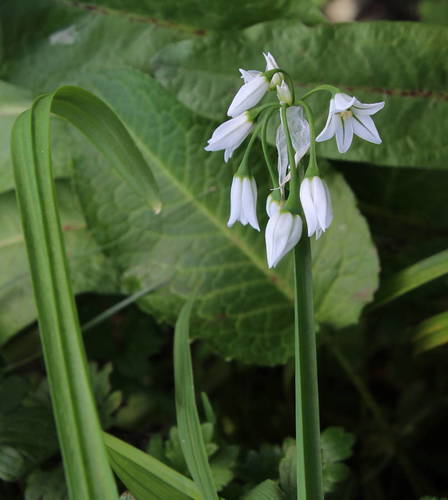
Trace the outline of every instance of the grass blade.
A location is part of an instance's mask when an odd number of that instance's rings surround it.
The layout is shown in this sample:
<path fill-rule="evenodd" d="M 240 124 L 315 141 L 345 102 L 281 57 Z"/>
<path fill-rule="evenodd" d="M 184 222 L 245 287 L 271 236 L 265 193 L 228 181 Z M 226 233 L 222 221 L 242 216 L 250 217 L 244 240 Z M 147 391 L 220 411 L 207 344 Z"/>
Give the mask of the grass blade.
<path fill-rule="evenodd" d="M 189 342 L 189 323 L 193 303 L 193 299 L 189 299 L 182 309 L 178 318 L 175 329 L 174 354 L 175 391 L 177 422 L 181 446 L 189 471 L 201 493 L 204 500 L 218 499 L 209 463 L 201 429 L 195 397 L 192 363 Z"/>
<path fill-rule="evenodd" d="M 413 338 L 415 345 L 416 352 L 422 352 L 439 346 L 448 343 L 448 312 L 443 312 L 427 319 L 417 326 Z"/>
<path fill-rule="evenodd" d="M 139 500 L 202 500 L 198 489 L 192 481 L 146 453 L 109 434 L 105 434 L 105 441 L 112 467 L 130 492 Z"/>
<path fill-rule="evenodd" d="M 406 268 L 392 276 L 383 283 L 377 293 L 374 301 L 368 310 L 372 310 L 395 299 L 412 290 L 448 273 L 448 250 L 445 250 Z"/>
<path fill-rule="evenodd" d="M 17 196 L 30 267 L 38 315 L 41 339 L 52 399 L 53 407 L 64 464 L 69 496 L 73 500 L 90 500 L 119 498 L 115 483 L 109 464 L 89 379 L 89 375 L 74 298 L 71 286 L 52 173 L 50 143 L 50 115 L 52 111 L 72 122 L 110 159 L 111 163 L 139 194 L 147 199 L 155 211 L 161 209 L 155 182 L 149 169 L 125 127 L 107 105 L 91 94 L 75 87 L 63 87 L 53 93 L 36 99 L 31 109 L 21 114 L 16 121 L 12 133 L 11 148 Z"/>

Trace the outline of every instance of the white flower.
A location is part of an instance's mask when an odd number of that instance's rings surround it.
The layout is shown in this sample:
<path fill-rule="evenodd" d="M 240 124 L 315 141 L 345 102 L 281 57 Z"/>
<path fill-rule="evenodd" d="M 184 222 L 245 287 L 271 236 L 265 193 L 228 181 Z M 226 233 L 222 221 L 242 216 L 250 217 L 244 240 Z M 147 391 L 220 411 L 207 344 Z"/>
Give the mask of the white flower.
<path fill-rule="evenodd" d="M 280 85 L 277 86 L 277 95 L 280 103 L 285 103 L 283 104 L 291 105 L 292 103 L 292 95 L 289 87 L 284 80 Z"/>
<path fill-rule="evenodd" d="M 263 53 L 266 63 L 266 71 L 269 71 L 275 69 L 279 69 L 279 66 L 275 59 L 270 52 L 266 52 L 268 53 Z M 271 88 L 275 88 L 276 86 L 281 84 L 283 80 L 283 75 L 280 73 L 275 73 L 271 80 Z"/>
<path fill-rule="evenodd" d="M 310 130 L 308 122 L 303 116 L 303 111 L 301 107 L 291 106 L 286 111 L 289 130 L 294 151 L 295 151 L 295 161 L 296 165 L 307 152 L 310 146 Z M 277 130 L 276 140 L 276 144 L 278 152 L 278 162 L 279 184 L 282 189 L 284 185 L 289 179 L 288 176 L 289 165 L 286 134 L 285 134 L 282 122 Z"/>
<path fill-rule="evenodd" d="M 309 237 L 315 233 L 318 240 L 322 233 L 326 231 L 330 225 L 333 219 L 332 205 L 329 191 L 326 182 L 317 176 L 310 178 L 305 178 L 302 182 L 300 188 L 300 198 L 307 224 Z"/>
<path fill-rule="evenodd" d="M 269 82 L 265 75 L 260 72 L 248 71 L 239 69 L 245 82 L 238 91 L 229 107 L 227 114 L 232 117 L 234 117 L 255 106 L 263 97 L 269 89 Z"/>
<path fill-rule="evenodd" d="M 271 268 L 275 267 L 282 258 L 299 242 L 302 231 L 302 222 L 300 216 L 292 214 L 291 212 L 282 209 L 272 214 L 266 227 L 265 237 L 268 267 Z"/>
<path fill-rule="evenodd" d="M 381 102 L 369 104 L 362 103 L 355 98 L 343 93 L 337 93 L 330 101 L 329 113 L 325 127 L 316 139 L 316 141 L 321 142 L 330 139 L 335 135 L 338 149 L 340 153 L 345 153 L 351 145 L 354 134 L 367 141 L 377 144 L 382 142 L 371 116 L 383 108 L 385 103 Z"/>
<path fill-rule="evenodd" d="M 247 225 L 248 223 L 255 229 L 259 231 L 260 230 L 256 213 L 257 191 L 256 183 L 254 178 L 250 177 L 235 175 L 232 182 L 230 199 L 231 201 L 231 210 L 230 217 L 227 224 L 229 228 L 232 226 L 238 221 L 243 225 Z"/>
<path fill-rule="evenodd" d="M 271 217 L 276 213 L 280 211 L 282 205 L 279 201 L 275 200 L 271 194 L 269 194 L 266 200 L 266 211 L 269 217 Z"/>
<path fill-rule="evenodd" d="M 224 157 L 226 163 L 231 157 L 234 151 L 244 140 L 248 136 L 253 126 L 253 124 L 247 112 L 240 115 L 225 122 L 218 126 L 208 141 L 208 145 L 204 149 L 207 151 L 214 151 L 225 150 Z"/>

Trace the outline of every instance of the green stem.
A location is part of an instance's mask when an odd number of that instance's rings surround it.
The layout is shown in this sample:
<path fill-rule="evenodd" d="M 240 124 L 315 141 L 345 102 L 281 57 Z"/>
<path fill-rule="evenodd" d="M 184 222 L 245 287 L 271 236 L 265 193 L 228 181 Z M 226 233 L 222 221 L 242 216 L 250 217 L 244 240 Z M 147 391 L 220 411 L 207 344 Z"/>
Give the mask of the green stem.
<path fill-rule="evenodd" d="M 261 138 L 262 142 L 262 148 L 265 159 L 266 164 L 273 184 L 274 189 L 279 188 L 278 177 L 275 167 L 272 164 L 269 154 L 267 140 L 267 128 L 269 120 L 276 109 L 273 108 L 266 113 L 266 115 L 263 119 Z"/>
<path fill-rule="evenodd" d="M 297 500 L 323 500 L 323 494 L 319 413 L 316 345 L 314 320 L 310 241 L 308 237 L 303 236 L 294 250 L 295 262 L 295 390 L 296 426 Z M 298 200 L 298 185 L 304 175 L 303 170 L 295 166 L 293 147 L 287 119 L 286 106 L 282 106 L 281 111 L 282 121 L 288 145 L 288 157 L 291 175 L 291 189 L 285 208 L 299 213 L 304 221 L 302 208 Z"/>
<path fill-rule="evenodd" d="M 325 91 L 329 92 L 333 95 L 337 93 L 340 93 L 340 89 L 336 87 L 329 85 L 325 84 L 317 87 L 311 90 L 305 94 L 299 99 L 303 100 L 306 99 L 313 94 L 320 91 Z"/>
<path fill-rule="evenodd" d="M 297 476 L 297 500 L 323 500 L 319 412 L 316 344 L 313 305 L 310 238 L 303 236 L 294 251 L 295 259 L 295 384 Z"/>

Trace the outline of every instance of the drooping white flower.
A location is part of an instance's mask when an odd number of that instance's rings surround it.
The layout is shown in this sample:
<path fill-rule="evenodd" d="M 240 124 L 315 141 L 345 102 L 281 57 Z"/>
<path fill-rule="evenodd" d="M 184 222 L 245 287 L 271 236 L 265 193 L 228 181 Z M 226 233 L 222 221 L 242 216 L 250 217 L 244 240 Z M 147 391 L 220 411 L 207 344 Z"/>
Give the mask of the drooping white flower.
<path fill-rule="evenodd" d="M 279 66 L 277 62 L 270 52 L 262 53 L 265 58 L 266 64 L 266 71 L 269 71 L 275 69 L 279 69 Z M 281 85 L 281 84 L 283 80 L 283 75 L 280 73 L 275 73 L 271 80 L 270 84 L 272 89 L 275 89 L 276 86 Z"/>
<path fill-rule="evenodd" d="M 329 113 L 325 127 L 316 139 L 317 143 L 330 139 L 335 135 L 338 149 L 340 153 L 345 153 L 351 145 L 354 134 L 367 141 L 378 145 L 382 142 L 371 116 L 383 108 L 386 103 L 380 102 L 368 104 L 362 103 L 355 98 L 343 93 L 336 93 L 330 101 Z"/>
<path fill-rule="evenodd" d="M 333 219 L 333 213 L 331 199 L 329 190 L 325 181 L 318 176 L 314 176 L 311 178 L 305 178 L 302 182 L 300 188 L 300 198 L 307 224 L 309 238 L 315 233 L 318 240 L 322 233 L 326 231 L 330 225 Z"/>
<path fill-rule="evenodd" d="M 282 258 L 299 242 L 302 232 L 302 221 L 300 217 L 284 209 L 273 213 L 266 226 L 265 237 L 268 267 L 271 268 L 275 267 Z"/>
<path fill-rule="evenodd" d="M 255 106 L 263 97 L 269 89 L 269 81 L 262 72 L 248 71 L 240 69 L 240 71 L 245 82 L 240 88 L 231 103 L 227 112 L 228 116 L 234 117 Z"/>
<path fill-rule="evenodd" d="M 286 111 L 289 130 L 294 151 L 295 151 L 295 161 L 296 165 L 307 152 L 310 146 L 310 130 L 309 125 L 303 114 L 303 108 L 291 105 Z M 288 180 L 289 163 L 288 158 L 287 139 L 282 122 L 277 130 L 276 143 L 278 154 L 278 162 L 279 184 L 282 189 L 284 185 Z"/>
<path fill-rule="evenodd" d="M 230 199 L 231 201 L 231 213 L 227 224 L 229 228 L 238 221 L 243 225 L 247 225 L 248 223 L 255 229 L 260 231 L 256 213 L 257 193 L 257 188 L 255 179 L 251 177 L 235 175 L 232 182 Z"/>
<path fill-rule="evenodd" d="M 242 113 L 242 114 L 225 122 L 218 126 L 208 141 L 208 145 L 204 149 L 207 151 L 215 151 L 224 150 L 224 159 L 226 163 L 231 157 L 235 149 L 238 148 L 251 131 L 253 124 L 248 113 Z"/>
<path fill-rule="evenodd" d="M 284 81 L 279 85 L 277 87 L 277 95 L 280 103 L 289 105 L 289 107 L 292 103 L 292 95 L 289 87 L 285 81 Z"/>

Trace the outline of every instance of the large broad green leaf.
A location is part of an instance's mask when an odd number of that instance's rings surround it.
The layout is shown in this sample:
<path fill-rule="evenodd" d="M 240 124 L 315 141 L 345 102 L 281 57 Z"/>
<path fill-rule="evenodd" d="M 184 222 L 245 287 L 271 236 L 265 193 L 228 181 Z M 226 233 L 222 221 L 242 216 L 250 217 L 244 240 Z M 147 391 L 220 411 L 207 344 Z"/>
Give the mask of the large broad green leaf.
<path fill-rule="evenodd" d="M 36 311 L 31 286 L 31 281 L 20 220 L 14 192 L 0 194 L 0 307 L 2 312 L 0 316 L 0 344 L 4 343 L 11 335 L 36 319 Z M 79 293 L 85 291 L 96 290 L 105 293 L 110 293 L 117 289 L 117 274 L 110 262 L 104 255 L 88 229 L 77 199 L 68 181 L 59 181 L 57 187 L 59 205 L 65 242 L 67 250 L 74 290 Z"/>
<path fill-rule="evenodd" d="M 374 117 L 383 140 L 381 147 L 357 139 L 344 158 L 355 161 L 371 162 L 380 165 L 446 168 L 448 99 L 446 87 L 448 64 L 444 48 L 448 43 L 448 31 L 442 27 L 413 23 L 396 23 L 386 22 L 322 25 L 312 28 L 293 22 L 271 22 L 249 28 L 237 35 L 218 36 L 180 42 L 166 47 L 153 60 L 153 68 L 156 78 L 190 108 L 205 116 L 219 120 L 223 119 L 233 95 L 240 83 L 238 68 L 263 69 L 262 50 L 271 50 L 281 67 L 290 72 L 296 84 L 296 93 L 300 95 L 314 86 L 325 83 L 337 86 L 344 92 L 355 95 L 363 102 L 387 101 L 385 108 Z M 323 125 L 328 111 L 329 94 L 309 100 L 319 117 L 318 131 Z M 333 140 L 319 145 L 318 154 L 330 158 L 341 158 Z"/>
<path fill-rule="evenodd" d="M 255 2 L 242 2 L 238 0 L 218 0 L 198 2 L 197 0 L 149 0 L 95 0 L 88 3 L 89 7 L 96 6 L 104 12 L 103 7 L 139 16 L 141 20 L 156 24 L 162 24 L 165 20 L 179 29 L 195 31 L 199 34 L 205 35 L 207 29 L 235 30 L 259 22 L 274 19 L 287 19 L 294 18 L 298 21 L 309 23 L 315 23 L 325 20 L 317 7 L 317 2 L 313 0 L 261 0 Z M 71 0 L 70 3 L 81 7 L 85 4 Z"/>
<path fill-rule="evenodd" d="M 35 94 L 50 91 L 62 84 L 77 84 L 84 74 L 104 69 L 128 65 L 144 70 L 149 70 L 151 56 L 168 43 L 178 41 L 191 36 L 198 36 L 178 29 L 170 25 L 160 26 L 154 23 L 142 22 L 124 15 L 97 13 L 75 9 L 79 16 L 74 16 L 69 8 L 68 13 L 57 16 L 50 14 L 56 5 L 54 1 L 46 2 L 48 13 L 44 10 L 44 14 L 52 19 L 42 25 L 36 24 L 29 25 L 33 10 L 19 9 L 13 0 L 10 7 L 12 12 L 18 10 L 16 23 L 18 27 L 9 34 L 8 39 L 10 44 L 7 65 L 5 66 L 6 80 L 31 90 Z M 5 15 L 1 20 L 6 25 L 9 17 Z M 21 0 L 28 4 L 29 0 Z M 23 31 L 29 35 L 24 37 Z"/>
<path fill-rule="evenodd" d="M 198 300 L 192 327 L 195 335 L 205 338 L 224 355 L 259 364 L 272 364 L 286 361 L 293 352 L 292 320 L 293 308 L 292 260 L 287 259 L 275 270 L 267 270 L 263 234 L 239 225 L 228 229 L 229 191 L 232 175 L 231 166 L 224 164 L 221 153 L 211 154 L 202 150 L 215 125 L 192 114 L 154 81 L 136 71 L 124 70 L 107 72 L 91 77 L 89 86 L 106 99 L 123 119 L 146 154 L 157 178 L 164 206 L 160 216 L 155 217 L 101 160 L 91 155 L 77 162 L 76 174 L 82 206 L 100 244 L 110 248 L 109 255 L 117 267 L 123 271 L 123 290 L 131 293 L 155 282 L 169 281 L 169 285 L 145 298 L 141 303 L 145 308 L 174 323 L 182 302 L 192 289 L 198 288 Z M 358 212 L 353 195 L 341 175 L 329 169 L 327 175 L 335 207 L 335 219 L 328 233 L 313 245 L 316 312 L 318 321 L 341 327 L 356 321 L 364 304 L 370 301 L 377 285 L 378 261 L 365 221 Z M 264 171 L 258 168 L 256 173 L 260 189 L 259 214 L 263 228 L 266 221 L 263 204 L 268 192 Z"/>

